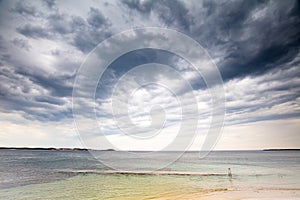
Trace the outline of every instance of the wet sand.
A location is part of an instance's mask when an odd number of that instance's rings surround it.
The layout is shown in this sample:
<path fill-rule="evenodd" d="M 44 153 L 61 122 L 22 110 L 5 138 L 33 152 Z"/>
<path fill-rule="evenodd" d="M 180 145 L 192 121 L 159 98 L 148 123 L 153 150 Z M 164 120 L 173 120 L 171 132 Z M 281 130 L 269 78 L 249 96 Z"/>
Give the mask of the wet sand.
<path fill-rule="evenodd" d="M 194 200 L 247 200 L 298 200 L 300 199 L 300 189 L 291 189 L 280 188 L 276 189 L 264 189 L 237 191 L 229 191 L 231 190 L 212 192 L 207 194 L 202 197 L 195 197 Z"/>

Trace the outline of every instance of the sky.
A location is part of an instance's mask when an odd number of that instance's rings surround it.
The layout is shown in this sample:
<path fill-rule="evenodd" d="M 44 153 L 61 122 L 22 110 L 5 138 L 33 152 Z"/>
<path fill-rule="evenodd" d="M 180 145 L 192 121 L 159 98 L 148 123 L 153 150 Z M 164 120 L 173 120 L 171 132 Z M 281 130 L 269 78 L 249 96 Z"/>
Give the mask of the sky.
<path fill-rule="evenodd" d="M 124 31 L 150 27 L 156 27 L 174 30 L 189 37 L 198 42 L 208 55 L 204 59 L 193 55 L 192 47 L 186 51 L 189 57 L 201 63 L 207 63 L 204 73 L 211 71 L 212 62 L 222 77 L 222 84 L 216 83 L 212 88 L 221 86 L 224 90 L 225 100 L 224 122 L 219 135 L 213 142 L 212 147 L 216 150 L 248 150 L 272 148 L 300 148 L 300 13 L 300 2 L 290 0 L 282 1 L 242 1 L 202 0 L 180 1 L 176 0 L 88 1 L 55 1 L 51 0 L 37 1 L 7 1 L 1 0 L 0 6 L 0 146 L 31 147 L 90 147 L 104 149 L 112 147 L 119 150 L 162 150 L 177 137 L 178 141 L 190 141 L 188 150 L 200 150 L 209 133 L 213 110 L 213 100 L 206 79 L 195 71 L 192 64 L 177 54 L 159 49 L 147 48 L 129 52 L 115 59 L 104 72 L 96 87 L 93 101 L 82 100 L 80 104 L 75 105 L 76 113 L 74 118 L 74 85 L 91 51 L 100 43 Z M 95 114 L 99 129 L 91 129 L 88 123 L 75 121 L 79 119 L 87 120 L 91 114 Z M 181 135 L 176 135 L 182 124 L 192 127 L 197 119 L 198 123 L 195 130 L 187 127 Z M 92 146 L 104 137 L 114 145 Z M 139 77 L 150 78 L 153 84 L 139 85 Z M 110 50 L 101 48 L 100 53 L 104 54 Z M 156 63 L 160 65 L 142 66 L 150 63 Z M 95 108 L 95 113 L 88 113 L 91 108 Z M 130 47 L 130 37 L 125 40 Z M 185 111 L 188 117 L 181 119 Z M 152 128 L 159 131 L 154 134 Z M 130 132 L 127 136 L 124 131 Z"/>

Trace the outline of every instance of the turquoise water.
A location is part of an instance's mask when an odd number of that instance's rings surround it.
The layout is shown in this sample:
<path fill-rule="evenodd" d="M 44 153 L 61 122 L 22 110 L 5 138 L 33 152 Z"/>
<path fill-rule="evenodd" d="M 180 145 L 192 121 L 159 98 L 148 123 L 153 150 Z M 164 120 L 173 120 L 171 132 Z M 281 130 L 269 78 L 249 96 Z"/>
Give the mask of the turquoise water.
<path fill-rule="evenodd" d="M 208 193 L 217 191 L 246 190 L 258 191 L 263 190 L 288 190 L 298 192 L 300 189 L 300 151 L 278 151 L 274 152 L 258 151 L 245 151 L 211 152 L 208 156 L 203 159 L 199 159 L 198 153 L 194 152 L 185 153 L 179 160 L 163 169 L 167 171 L 190 172 L 197 172 L 206 174 L 217 173 L 227 173 L 227 168 L 230 167 L 233 174 L 232 178 L 225 176 L 199 176 L 133 175 L 112 175 L 67 173 L 66 171 L 91 170 L 101 171 L 110 170 L 109 168 L 93 158 L 88 152 L 80 151 L 40 151 L 0 150 L 0 199 L 196 199 Z M 176 152 L 160 152 L 153 158 L 146 157 L 144 166 L 141 164 L 139 169 L 144 170 L 148 169 L 149 165 L 154 166 L 171 154 Z M 135 161 L 127 158 L 120 152 L 100 152 L 107 158 L 112 158 L 120 165 L 126 165 Z"/>

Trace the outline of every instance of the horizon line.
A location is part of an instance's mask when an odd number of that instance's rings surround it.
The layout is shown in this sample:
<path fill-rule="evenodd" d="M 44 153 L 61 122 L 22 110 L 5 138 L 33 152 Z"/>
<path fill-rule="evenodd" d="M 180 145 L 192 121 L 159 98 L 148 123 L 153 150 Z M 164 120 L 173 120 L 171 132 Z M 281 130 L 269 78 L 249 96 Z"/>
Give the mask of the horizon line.
<path fill-rule="evenodd" d="M 257 149 L 225 149 L 207 150 L 188 150 L 184 151 L 180 150 L 170 150 L 166 151 L 162 150 L 161 151 L 149 150 L 125 150 L 105 149 L 92 149 L 76 147 L 20 147 L 6 146 L 2 146 L 1 148 L 0 146 L 0 150 L 6 150 L 4 149 L 11 150 L 48 150 L 67 151 L 107 151 L 126 152 L 197 152 L 224 151 L 300 151 L 300 148 L 275 148 Z"/>

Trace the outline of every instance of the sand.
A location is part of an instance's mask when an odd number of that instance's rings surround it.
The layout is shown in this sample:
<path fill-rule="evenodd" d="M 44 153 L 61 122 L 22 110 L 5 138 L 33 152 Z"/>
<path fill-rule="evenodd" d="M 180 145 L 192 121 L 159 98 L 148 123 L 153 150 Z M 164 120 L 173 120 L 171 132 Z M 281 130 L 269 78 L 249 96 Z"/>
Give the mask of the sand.
<path fill-rule="evenodd" d="M 202 197 L 198 198 L 195 197 L 195 199 L 208 200 L 280 200 L 284 200 L 282 199 L 290 200 L 299 200 L 300 198 L 300 189 L 273 189 L 269 190 L 263 189 L 260 189 L 256 190 L 252 190 L 246 191 L 248 190 L 240 191 L 233 191 L 229 190 L 225 191 L 220 191 L 214 192 L 207 194 Z"/>

